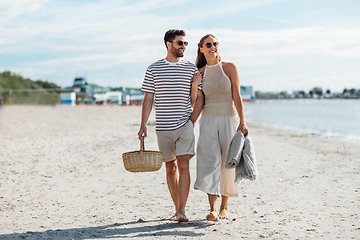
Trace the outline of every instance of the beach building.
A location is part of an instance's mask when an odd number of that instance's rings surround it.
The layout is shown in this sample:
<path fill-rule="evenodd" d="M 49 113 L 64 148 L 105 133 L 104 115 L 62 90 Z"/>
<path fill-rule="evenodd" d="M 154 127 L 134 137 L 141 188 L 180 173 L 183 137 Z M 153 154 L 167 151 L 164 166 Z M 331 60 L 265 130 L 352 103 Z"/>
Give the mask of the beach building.
<path fill-rule="evenodd" d="M 107 92 L 108 100 L 109 102 L 122 105 L 122 97 L 123 93 L 121 92 Z"/>
<path fill-rule="evenodd" d="M 107 99 L 106 94 L 100 93 L 96 93 L 94 94 L 93 95 L 93 99 L 92 99 L 94 103 L 98 104 L 102 104 L 107 102 Z"/>
<path fill-rule="evenodd" d="M 119 91 L 108 91 L 110 92 L 102 93 L 97 93 L 93 94 L 93 101 L 98 104 L 104 104 L 111 103 L 123 105 L 122 104 L 123 93 Z"/>
<path fill-rule="evenodd" d="M 78 77 L 74 79 L 74 82 L 72 88 L 74 92 L 83 92 L 88 94 L 92 94 L 92 90 L 90 86 L 87 82 L 85 78 L 81 77 Z"/>
<path fill-rule="evenodd" d="M 76 105 L 76 96 L 75 92 L 70 92 L 72 93 L 60 93 L 60 104 L 62 104 L 74 106 Z"/>
<path fill-rule="evenodd" d="M 255 96 L 254 91 L 252 86 L 240 86 L 240 90 L 241 96 L 244 102 L 245 101 L 250 101 L 255 99 Z"/>
<path fill-rule="evenodd" d="M 133 104 L 137 105 L 141 105 L 143 101 L 145 94 L 141 93 L 142 94 L 138 94 L 130 95 L 130 105 Z"/>
<path fill-rule="evenodd" d="M 128 105 L 141 105 L 145 96 L 145 93 L 141 92 L 141 89 L 139 88 L 123 88 L 123 104 Z"/>

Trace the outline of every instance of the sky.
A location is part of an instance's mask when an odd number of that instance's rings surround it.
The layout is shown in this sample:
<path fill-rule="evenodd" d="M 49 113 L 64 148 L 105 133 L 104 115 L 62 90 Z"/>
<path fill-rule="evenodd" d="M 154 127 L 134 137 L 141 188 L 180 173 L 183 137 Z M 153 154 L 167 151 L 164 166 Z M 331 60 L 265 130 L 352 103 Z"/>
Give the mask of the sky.
<path fill-rule="evenodd" d="M 7 70 L 31 79 L 53 82 L 62 87 L 72 86 L 75 77 L 85 77 L 88 82 L 107 87 L 141 87 L 146 69 L 150 64 L 166 56 L 166 49 L 163 41 L 164 33 L 170 29 L 185 29 L 188 43 L 184 58 L 192 62 L 196 59 L 197 44 L 202 36 L 209 33 L 215 35 L 220 43 L 218 51 L 223 61 L 236 63 L 242 86 L 253 86 L 255 91 L 268 92 L 292 91 L 301 90 L 308 91 L 317 86 L 332 92 L 342 92 L 344 88 L 360 88 L 360 0 L 256 0 L 204 1 L 184 0 L 180 1 L 148 0 L 120 0 L 116 1 L 74 0 L 0 0 L 0 72 Z"/>

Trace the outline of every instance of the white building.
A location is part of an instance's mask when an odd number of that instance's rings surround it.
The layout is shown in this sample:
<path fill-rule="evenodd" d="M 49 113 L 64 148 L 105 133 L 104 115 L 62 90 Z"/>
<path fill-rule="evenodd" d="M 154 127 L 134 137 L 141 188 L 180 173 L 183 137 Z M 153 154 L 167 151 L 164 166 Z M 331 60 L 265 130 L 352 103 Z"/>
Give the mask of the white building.
<path fill-rule="evenodd" d="M 76 105 L 76 93 L 74 92 L 70 92 L 72 93 L 60 93 L 60 103 L 62 104 L 74 106 Z"/>
<path fill-rule="evenodd" d="M 121 105 L 122 103 L 122 92 L 113 92 L 109 91 L 111 92 L 101 93 L 94 94 L 95 103 L 109 102 L 119 104 Z"/>
<path fill-rule="evenodd" d="M 255 96 L 254 91 L 252 86 L 241 86 L 240 88 L 240 92 L 241 96 L 244 101 L 250 101 L 255 99 Z"/>

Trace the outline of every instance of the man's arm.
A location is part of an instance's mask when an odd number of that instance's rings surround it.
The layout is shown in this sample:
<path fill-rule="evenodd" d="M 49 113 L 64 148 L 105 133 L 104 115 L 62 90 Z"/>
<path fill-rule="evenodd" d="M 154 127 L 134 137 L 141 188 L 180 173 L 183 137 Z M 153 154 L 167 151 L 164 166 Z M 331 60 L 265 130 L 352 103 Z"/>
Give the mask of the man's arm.
<path fill-rule="evenodd" d="M 200 114 L 204 104 L 204 95 L 202 90 L 198 90 L 194 108 L 191 116 L 190 119 L 192 122 L 194 126 L 197 119 Z"/>
<path fill-rule="evenodd" d="M 141 140 L 142 137 L 147 137 L 147 129 L 146 125 L 150 114 L 152 110 L 152 107 L 154 98 L 154 94 L 152 93 L 146 93 L 143 101 L 142 108 L 142 114 L 140 128 L 138 134 L 139 139 Z"/>

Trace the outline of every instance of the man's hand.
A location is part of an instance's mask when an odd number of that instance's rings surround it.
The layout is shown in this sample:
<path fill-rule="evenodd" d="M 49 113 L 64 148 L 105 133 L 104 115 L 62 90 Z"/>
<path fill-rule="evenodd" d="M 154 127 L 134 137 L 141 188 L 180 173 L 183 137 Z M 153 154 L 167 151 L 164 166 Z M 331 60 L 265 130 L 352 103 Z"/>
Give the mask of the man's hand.
<path fill-rule="evenodd" d="M 146 138 L 147 136 L 147 129 L 146 125 L 142 126 L 141 126 L 139 130 L 138 135 L 139 140 L 141 140 L 141 138 Z"/>
<path fill-rule="evenodd" d="M 143 138 L 147 137 L 147 128 L 146 126 L 150 113 L 151 112 L 153 103 L 154 95 L 153 93 L 146 93 L 143 101 L 142 110 L 142 114 L 140 128 L 138 134 L 139 139 L 140 141 L 142 137 Z"/>

